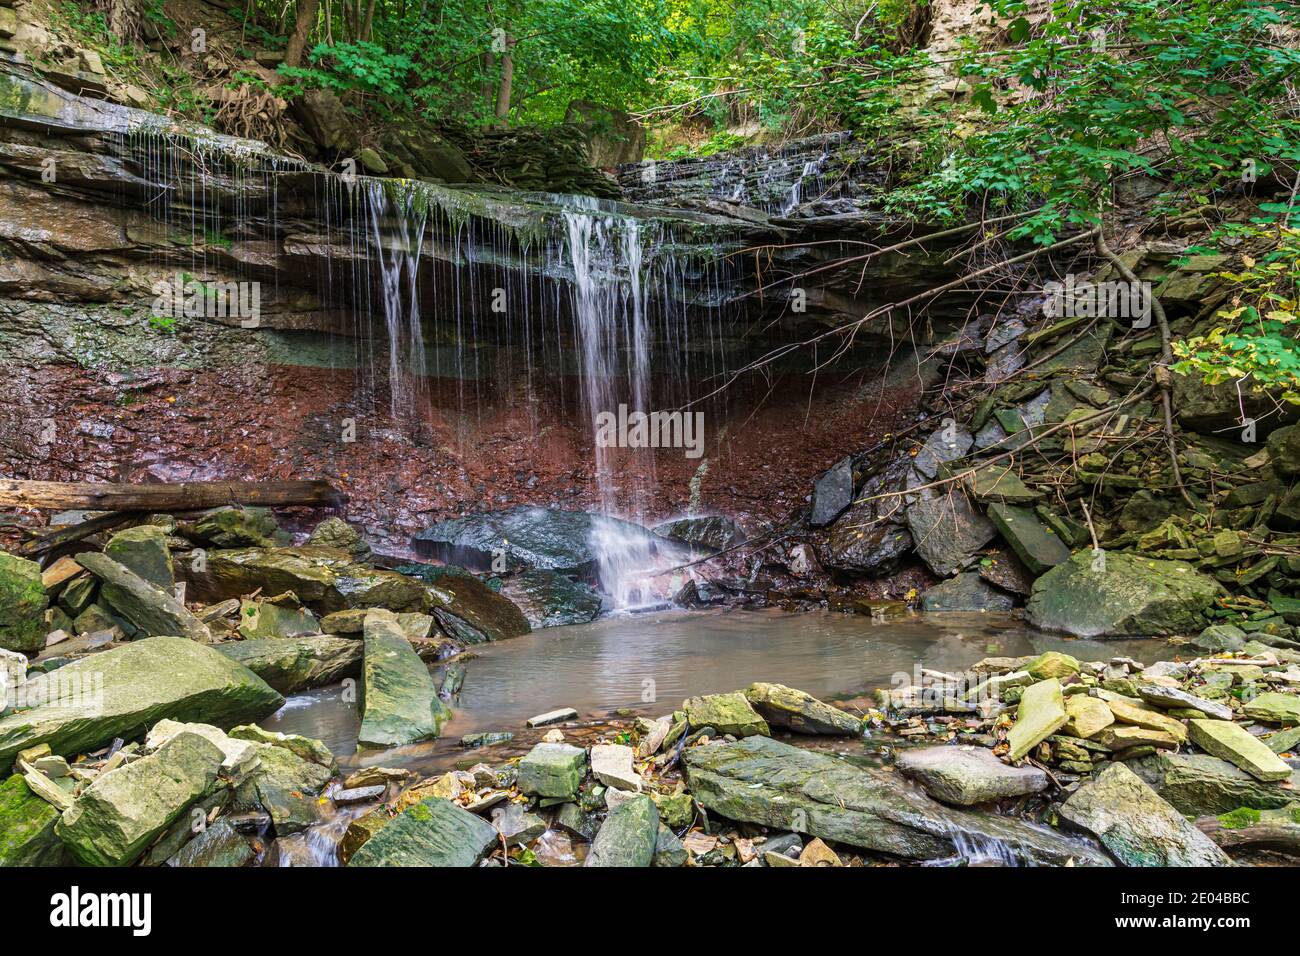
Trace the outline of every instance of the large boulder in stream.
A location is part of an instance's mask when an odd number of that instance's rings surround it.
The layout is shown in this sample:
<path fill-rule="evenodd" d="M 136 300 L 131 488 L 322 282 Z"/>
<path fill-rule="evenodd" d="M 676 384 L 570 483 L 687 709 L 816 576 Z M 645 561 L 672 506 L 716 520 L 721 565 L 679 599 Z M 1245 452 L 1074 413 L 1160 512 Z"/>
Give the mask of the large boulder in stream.
<path fill-rule="evenodd" d="M 552 571 L 532 570 L 509 576 L 502 584 L 501 594 L 521 610 L 532 629 L 586 623 L 595 619 L 601 612 L 603 603 L 600 593 L 590 585 Z"/>
<path fill-rule="evenodd" d="M 1217 582 L 1183 561 L 1159 560 L 1118 552 L 1095 556 L 1089 552 L 1079 552 L 1035 580 L 1027 608 L 1028 619 L 1034 626 L 1084 637 L 1123 636 L 1161 636 L 1198 633 L 1210 622 L 1205 614 L 1225 591 Z"/>
<path fill-rule="evenodd" d="M 529 569 L 552 570 L 594 581 L 597 574 L 602 540 L 609 546 L 652 556 L 659 553 L 673 555 L 685 550 L 635 523 L 590 513 L 520 505 L 503 511 L 469 515 L 439 522 L 412 538 L 416 553 L 476 571 Z"/>
<path fill-rule="evenodd" d="M 312 635 L 295 638 L 273 638 L 226 642 L 216 647 L 219 652 L 247 667 L 280 693 L 286 695 L 334 683 L 359 673 L 362 659 L 363 643 L 354 639 L 325 635 Z"/>
<path fill-rule="evenodd" d="M 363 716 L 358 739 L 359 748 L 383 748 L 401 746 L 435 738 L 439 735 L 442 723 L 449 715 L 425 666 L 409 643 L 394 613 L 374 608 L 367 614 L 365 622 L 362 700 Z"/>
<path fill-rule="evenodd" d="M 7 767 L 19 751 L 46 742 L 55 754 L 72 756 L 106 745 L 116 737 L 134 738 L 165 717 L 180 721 L 200 721 L 222 727 L 259 720 L 280 709 L 285 699 L 251 671 L 212 648 L 183 638 L 155 636 L 77 660 L 50 673 L 35 676 L 23 686 L 27 700 L 43 702 L 25 711 L 0 719 L 0 768 Z"/>
<path fill-rule="evenodd" d="M 654 857 L 658 836 L 659 820 L 656 804 L 647 796 L 638 795 L 612 809 L 592 842 L 590 852 L 584 865 L 590 867 L 649 867 Z"/>
<path fill-rule="evenodd" d="M 831 755 L 802 749 L 757 735 L 732 743 L 716 743 L 684 751 L 691 793 L 709 812 L 729 819 L 803 833 L 909 859 L 933 859 L 953 856 L 968 848 L 1029 864 L 1111 866 L 1107 856 L 1091 845 L 1019 820 L 979 811 L 953 809 L 936 802 L 892 773 L 861 768 Z"/>

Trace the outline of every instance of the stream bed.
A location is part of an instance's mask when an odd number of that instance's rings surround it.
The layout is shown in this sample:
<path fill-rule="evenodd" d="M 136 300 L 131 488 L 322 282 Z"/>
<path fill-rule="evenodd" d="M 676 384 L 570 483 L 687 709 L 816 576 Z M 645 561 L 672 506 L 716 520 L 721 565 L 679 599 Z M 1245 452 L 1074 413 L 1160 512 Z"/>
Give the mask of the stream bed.
<path fill-rule="evenodd" d="M 685 697 L 740 689 L 757 680 L 785 684 L 826 700 L 848 701 L 891 683 L 913 683 L 917 667 L 948 672 L 960 671 L 988 656 L 1018 657 L 1059 649 L 1087 661 L 1125 655 L 1145 663 L 1172 656 L 1175 648 L 1162 640 L 1085 641 L 1034 631 L 1014 616 L 997 614 L 912 614 L 887 621 L 833 612 L 709 610 L 611 616 L 586 625 L 551 628 L 474 649 L 459 699 L 453 702 L 454 716 L 436 742 L 382 751 L 355 752 L 361 712 L 347 686 L 336 685 L 293 696 L 281 710 L 261 724 L 267 729 L 322 739 L 346 767 L 381 764 L 431 772 L 479 759 L 495 760 L 527 750 L 547 729 L 526 730 L 527 718 L 566 706 L 577 710 L 582 723 L 638 714 L 655 717 L 679 707 Z M 512 731 L 516 739 L 490 751 L 466 751 L 459 746 L 460 736 L 485 731 Z"/>

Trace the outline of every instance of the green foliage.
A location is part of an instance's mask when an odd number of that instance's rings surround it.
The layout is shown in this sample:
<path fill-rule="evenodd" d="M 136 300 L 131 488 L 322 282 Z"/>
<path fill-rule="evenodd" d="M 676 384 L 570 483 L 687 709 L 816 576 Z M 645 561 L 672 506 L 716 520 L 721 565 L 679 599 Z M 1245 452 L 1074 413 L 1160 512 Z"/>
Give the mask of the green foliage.
<path fill-rule="evenodd" d="M 971 100 L 989 120 L 945 155 L 942 165 L 895 200 L 939 219 L 958 217 L 974 197 L 992 209 L 1041 207 L 1016 234 L 1047 244 L 1065 228 L 1096 223 L 1117 179 L 1126 175 L 1151 175 L 1166 181 L 1171 190 L 1207 195 L 1236 188 L 1248 160 L 1263 177 L 1275 159 L 1300 160 L 1300 125 L 1277 105 L 1285 80 L 1300 68 L 1300 52 L 1268 42 L 1268 29 L 1283 20 L 1278 4 L 1246 0 L 1188 0 L 1174 5 L 1151 0 L 1096 3 L 1091 0 L 1054 0 L 1051 18 L 1031 26 L 1024 0 L 989 0 L 988 5 L 1002 17 L 1012 17 L 1007 33 L 1015 45 L 1006 51 L 966 50 L 959 70 L 972 89 Z"/>
<path fill-rule="evenodd" d="M 1173 369 L 1182 374 L 1198 374 L 1209 385 L 1233 380 L 1248 385 L 1251 391 L 1274 394 L 1287 403 L 1300 404 L 1300 347 L 1297 343 L 1297 301 L 1300 296 L 1300 231 L 1279 224 L 1269 227 L 1253 227 L 1254 236 L 1265 244 L 1266 251 L 1257 257 L 1248 255 L 1241 256 L 1241 270 L 1215 273 L 1234 290 L 1230 302 L 1216 314 L 1216 326 L 1208 332 L 1172 344 L 1178 360 Z"/>

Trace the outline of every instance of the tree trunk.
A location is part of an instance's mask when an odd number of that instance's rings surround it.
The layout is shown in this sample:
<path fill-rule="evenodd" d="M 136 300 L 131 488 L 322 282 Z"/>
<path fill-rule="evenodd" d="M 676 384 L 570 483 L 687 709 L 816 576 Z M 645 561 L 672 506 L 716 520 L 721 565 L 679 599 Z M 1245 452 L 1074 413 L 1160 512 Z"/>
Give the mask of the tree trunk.
<path fill-rule="evenodd" d="M 289 39 L 286 49 L 284 63 L 289 66 L 296 67 L 301 65 L 310 37 L 316 23 L 320 0 L 298 0 L 297 15 L 293 32 Z"/>
<path fill-rule="evenodd" d="M 326 481 L 229 481 L 135 484 L 113 483 L 70 483 L 0 479 L 0 507 L 20 507 L 55 510 L 74 509 L 157 512 L 198 510 L 226 505 L 256 505 L 277 506 L 300 505 L 337 505 L 344 497 Z"/>
<path fill-rule="evenodd" d="M 370 41 L 372 37 L 373 27 L 373 21 L 376 4 L 376 0 L 369 0 L 364 25 L 364 34 L 362 38 L 366 41 Z"/>
<path fill-rule="evenodd" d="M 110 31 L 120 40 L 127 41 L 137 39 L 140 35 L 140 27 L 142 16 L 142 0 L 98 0 L 97 7 L 104 11 L 105 19 Z"/>
<path fill-rule="evenodd" d="M 496 97 L 495 115 L 498 126 L 504 126 L 509 113 L 512 92 L 514 68 L 512 51 L 516 41 L 508 34 L 505 39 L 505 49 L 501 55 L 502 69 Z"/>

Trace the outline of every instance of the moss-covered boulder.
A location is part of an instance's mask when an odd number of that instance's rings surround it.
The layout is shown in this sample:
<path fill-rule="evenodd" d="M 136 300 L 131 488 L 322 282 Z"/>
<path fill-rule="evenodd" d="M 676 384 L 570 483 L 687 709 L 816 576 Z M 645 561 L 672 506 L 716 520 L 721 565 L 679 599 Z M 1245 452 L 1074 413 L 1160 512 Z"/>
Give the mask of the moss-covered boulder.
<path fill-rule="evenodd" d="M 862 718 L 833 707 L 801 691 L 778 684 L 756 682 L 744 690 L 744 696 L 752 706 L 769 724 L 787 728 L 799 733 L 850 736 L 861 735 L 863 727 Z"/>
<path fill-rule="evenodd" d="M 19 751 L 46 742 L 54 753 L 70 757 L 102 746 L 119 736 L 128 739 L 139 736 L 164 717 L 180 721 L 197 721 L 224 727 L 264 718 L 283 705 L 283 698 L 249 669 L 211 648 L 180 637 L 147 638 L 75 661 L 47 674 L 32 677 L 24 687 L 27 700 L 43 699 L 44 703 L 0 720 L 0 768 L 8 766 Z"/>
<path fill-rule="evenodd" d="M 638 795 L 611 810 L 592 843 L 585 865 L 589 867 L 648 867 L 652 863 L 657 843 L 659 820 L 656 805 L 648 796 Z"/>
<path fill-rule="evenodd" d="M 155 587 L 170 591 L 174 583 L 174 565 L 164 528 L 154 525 L 141 525 L 120 531 L 111 538 L 103 550 L 105 554 Z"/>
<path fill-rule="evenodd" d="M 44 613 L 47 603 L 47 597 L 42 585 L 40 567 L 36 563 L 0 551 L 0 648 L 23 652 L 36 652 L 44 648 L 45 638 Z"/>
<path fill-rule="evenodd" d="M 363 716 L 358 739 L 359 747 L 395 747 L 432 739 L 438 736 L 442 723 L 449 715 L 424 664 L 410 645 L 391 611 L 372 609 L 365 620 L 362 702 Z"/>
<path fill-rule="evenodd" d="M 0 784 L 0 866 L 52 866 L 65 865 L 71 861 L 62 843 L 53 831 L 61 814 L 54 806 L 32 793 L 22 776 L 15 774 Z"/>
<path fill-rule="evenodd" d="M 767 723 L 742 692 L 735 692 L 688 698 L 683 705 L 691 729 L 711 727 L 719 734 L 728 734 L 738 737 L 757 735 L 770 736 L 770 731 Z"/>
<path fill-rule="evenodd" d="M 224 756 L 217 746 L 197 733 L 181 732 L 154 753 L 121 766 L 97 778 L 62 815 L 55 832 L 81 864 L 95 866 L 127 866 L 192 803 L 203 795 L 215 781 Z"/>
<path fill-rule="evenodd" d="M 217 548 L 235 548 L 273 545 L 278 523 L 267 509 L 258 507 L 231 507 L 216 510 L 204 516 L 184 530 L 188 537 Z"/>
<path fill-rule="evenodd" d="M 265 594 L 281 594 L 290 590 L 312 610 L 322 614 L 345 609 L 348 605 L 338 587 L 338 573 L 353 563 L 349 553 L 332 548 L 318 547 L 281 548 L 249 547 L 209 551 L 202 562 L 190 561 L 180 564 L 194 597 L 211 603 L 246 596 L 260 589 Z"/>
<path fill-rule="evenodd" d="M 1035 580 L 1027 609 L 1029 621 L 1037 627 L 1088 637 L 1111 636 L 1157 636 L 1198 633 L 1209 623 L 1206 613 L 1224 592 L 1223 587 L 1185 562 L 1149 559 L 1130 554 L 1108 553 L 1101 557 L 1082 551 Z"/>

